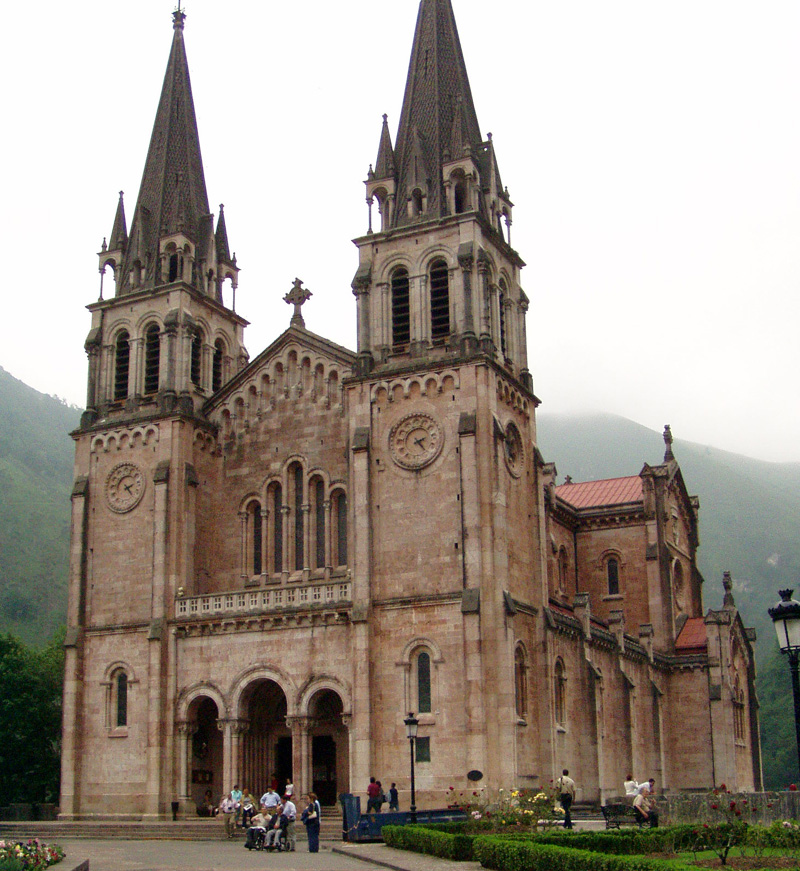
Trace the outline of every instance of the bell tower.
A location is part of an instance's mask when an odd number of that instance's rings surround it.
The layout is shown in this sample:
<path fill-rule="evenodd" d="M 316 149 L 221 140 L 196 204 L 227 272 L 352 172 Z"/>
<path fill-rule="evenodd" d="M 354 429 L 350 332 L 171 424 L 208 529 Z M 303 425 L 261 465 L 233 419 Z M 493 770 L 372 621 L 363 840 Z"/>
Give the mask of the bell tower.
<path fill-rule="evenodd" d="M 100 299 L 88 307 L 94 317 L 86 345 L 89 361 L 89 379 L 84 427 L 102 420 L 157 416 L 177 411 L 191 414 L 247 361 L 241 338 L 246 321 L 234 313 L 239 270 L 235 255 L 230 254 L 223 205 L 215 222 L 209 206 L 184 40 L 185 13 L 179 9 L 173 13 L 173 40 L 133 218 L 128 232 L 122 191 L 110 236 L 104 239 L 99 256 L 101 280 Z M 114 287 L 113 295 L 105 299 L 107 278 L 110 274 Z M 231 295 L 229 303 L 223 297 L 223 289 Z"/>
<path fill-rule="evenodd" d="M 465 359 L 478 354 L 490 357 L 527 390 L 533 389 L 527 365 L 525 315 L 529 303 L 520 285 L 521 256 L 511 247 L 512 201 L 502 182 L 491 134 L 481 135 L 450 0 L 421 0 L 396 143 L 392 144 L 388 121 L 384 114 L 377 158 L 365 180 L 370 224 L 366 235 L 355 240 L 361 259 L 352 286 L 358 301 L 359 372 L 386 371 L 425 361 Z"/>

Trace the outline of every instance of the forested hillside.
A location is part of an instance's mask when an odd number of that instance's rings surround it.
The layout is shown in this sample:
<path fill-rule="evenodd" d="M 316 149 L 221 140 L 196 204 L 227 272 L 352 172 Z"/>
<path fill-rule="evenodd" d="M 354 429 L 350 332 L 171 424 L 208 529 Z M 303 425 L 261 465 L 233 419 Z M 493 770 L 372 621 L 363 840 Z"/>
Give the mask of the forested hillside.
<path fill-rule="evenodd" d="M 30 644 L 42 645 L 65 620 L 66 604 L 70 507 L 74 445 L 68 434 L 79 423 L 80 411 L 28 387 L 0 367 L 0 547 L 0 631 L 11 631 Z"/>

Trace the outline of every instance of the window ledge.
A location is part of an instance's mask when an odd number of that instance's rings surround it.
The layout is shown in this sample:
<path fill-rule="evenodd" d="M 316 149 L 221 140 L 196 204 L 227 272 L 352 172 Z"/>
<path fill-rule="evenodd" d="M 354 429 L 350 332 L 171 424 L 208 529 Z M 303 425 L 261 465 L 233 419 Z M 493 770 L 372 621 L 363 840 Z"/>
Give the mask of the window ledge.
<path fill-rule="evenodd" d="M 601 599 L 603 601 L 620 601 L 624 600 L 624 594 L 607 594 L 609 595 L 602 596 Z"/>
<path fill-rule="evenodd" d="M 434 714 L 428 713 L 422 714 L 417 714 L 420 726 L 435 726 L 436 722 L 436 718 Z"/>
<path fill-rule="evenodd" d="M 518 717 L 517 719 L 517 723 L 515 723 L 519 726 L 523 726 L 527 727 L 527 720 L 523 717 Z"/>
<path fill-rule="evenodd" d="M 566 727 L 561 724 L 556 724 L 556 732 L 566 734 L 567 730 Z"/>
<path fill-rule="evenodd" d="M 128 737 L 128 727 L 127 726 L 123 727 L 116 727 L 109 730 L 108 737 L 111 738 L 124 738 Z"/>

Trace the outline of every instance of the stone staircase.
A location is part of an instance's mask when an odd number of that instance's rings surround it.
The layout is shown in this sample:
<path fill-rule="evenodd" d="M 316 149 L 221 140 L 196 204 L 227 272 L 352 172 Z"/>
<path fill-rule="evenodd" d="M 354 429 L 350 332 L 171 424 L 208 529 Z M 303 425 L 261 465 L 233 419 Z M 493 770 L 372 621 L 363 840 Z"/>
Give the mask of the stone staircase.
<path fill-rule="evenodd" d="M 101 840 L 110 839 L 145 840 L 220 840 L 223 836 L 223 824 L 218 818 L 206 819 L 148 822 L 126 821 L 52 821 L 0 822 L 0 839 L 19 841 L 36 838 L 46 841 L 81 838 Z M 326 841 L 340 841 L 342 832 L 342 816 L 338 808 L 325 808 L 322 815 L 320 838 Z M 305 827 L 298 821 L 296 828 L 298 842 L 306 842 Z M 244 829 L 237 829 L 237 838 L 244 840 Z"/>

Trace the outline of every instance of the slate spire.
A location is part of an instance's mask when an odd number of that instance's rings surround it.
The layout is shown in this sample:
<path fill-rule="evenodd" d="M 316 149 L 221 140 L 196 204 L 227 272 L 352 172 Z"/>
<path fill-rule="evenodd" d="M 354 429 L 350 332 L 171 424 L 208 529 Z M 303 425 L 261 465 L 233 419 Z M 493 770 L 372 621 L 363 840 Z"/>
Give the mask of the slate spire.
<path fill-rule="evenodd" d="M 375 165 L 374 175 L 375 179 L 393 178 L 395 173 L 395 160 L 390 131 L 388 125 L 388 116 L 384 114 L 378 153 Z"/>
<path fill-rule="evenodd" d="M 109 238 L 110 240 L 109 248 L 112 250 L 124 250 L 128 240 L 126 219 L 124 208 L 124 193 L 120 190 L 119 197 L 112 230 Z"/>
<path fill-rule="evenodd" d="M 402 204 L 411 196 L 415 187 L 426 186 L 421 192 L 426 199 L 425 216 L 438 218 L 448 213 L 442 185 L 442 165 L 450 157 L 454 128 L 463 146 L 469 145 L 476 153 L 482 140 L 458 33 L 450 0 L 421 0 L 417 21 L 395 151 L 395 162 L 397 169 L 397 201 Z M 395 212 L 395 224 L 404 223 L 406 212 L 400 207 Z"/>
<path fill-rule="evenodd" d="M 128 246 L 119 294 L 158 285 L 159 241 L 161 237 L 180 232 L 195 243 L 202 244 L 202 237 L 207 230 L 210 213 L 184 39 L 185 12 L 179 9 L 173 13 L 173 39 L 129 238 L 137 244 Z M 130 285 L 130 274 L 138 258 L 143 258 L 140 262 L 141 280 L 135 288 Z"/>

